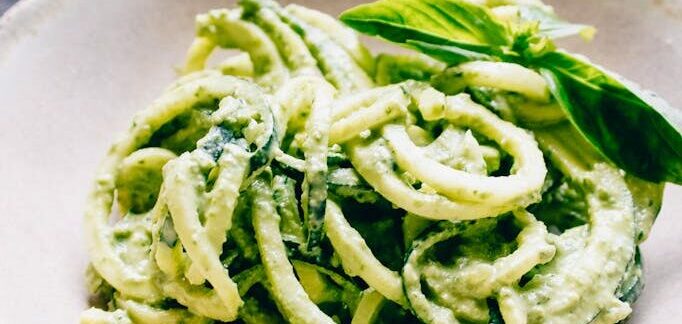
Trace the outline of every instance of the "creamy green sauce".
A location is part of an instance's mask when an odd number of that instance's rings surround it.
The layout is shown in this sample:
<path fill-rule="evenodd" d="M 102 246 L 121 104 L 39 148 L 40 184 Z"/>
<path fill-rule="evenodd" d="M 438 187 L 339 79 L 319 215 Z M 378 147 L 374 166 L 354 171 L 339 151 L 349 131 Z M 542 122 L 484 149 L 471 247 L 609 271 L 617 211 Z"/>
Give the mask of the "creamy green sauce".
<path fill-rule="evenodd" d="M 451 67 L 421 56 L 383 54 L 375 59 L 352 31 L 323 13 L 297 6 L 283 7 L 271 0 L 243 0 L 238 9 L 212 11 L 197 18 L 197 36 L 188 53 L 183 73 L 150 107 L 136 114 L 131 128 L 112 147 L 96 177 L 85 220 L 92 263 L 88 273 L 89 285 L 98 302 L 81 316 L 82 323 L 201 323 L 241 321 L 247 323 L 374 323 L 394 322 L 459 323 L 616 323 L 626 318 L 642 286 L 642 267 L 636 246 L 646 238 L 660 207 L 663 185 L 648 183 L 614 168 L 585 143 L 550 96 L 546 82 L 538 73 L 516 64 L 474 61 Z M 214 68 L 205 66 L 210 54 L 223 48 L 241 51 Z"/>

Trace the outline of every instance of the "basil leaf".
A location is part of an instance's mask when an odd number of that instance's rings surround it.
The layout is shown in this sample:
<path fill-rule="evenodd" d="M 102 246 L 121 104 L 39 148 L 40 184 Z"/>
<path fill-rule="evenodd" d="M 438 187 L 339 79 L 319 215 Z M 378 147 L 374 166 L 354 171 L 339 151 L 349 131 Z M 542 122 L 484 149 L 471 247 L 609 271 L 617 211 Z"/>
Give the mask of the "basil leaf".
<path fill-rule="evenodd" d="M 465 49 L 475 51 L 493 46 L 500 46 L 509 45 L 511 37 L 507 28 L 496 20 L 487 8 L 469 3 L 463 0 L 380 0 L 375 2 L 358 6 L 348 10 L 341 14 L 340 19 L 349 26 L 363 33 L 375 36 L 379 36 L 391 41 L 404 44 L 409 40 L 418 40 L 426 43 L 439 44 L 452 44 Z"/>
<path fill-rule="evenodd" d="M 424 42 L 416 40 L 407 40 L 406 43 L 408 46 L 412 47 L 425 54 L 443 62 L 449 65 L 453 65 L 469 61 L 478 60 L 485 60 L 489 61 L 493 59 L 490 55 L 465 49 L 454 45 L 445 44 L 441 45 Z"/>
<path fill-rule="evenodd" d="M 680 112 L 670 107 L 662 100 L 642 91 L 628 81 L 618 79 L 605 70 L 563 52 L 552 52 L 541 57 L 537 62 L 541 67 L 541 71 L 549 83 L 551 91 L 572 122 L 589 142 L 611 161 L 627 172 L 649 181 L 655 182 L 668 181 L 682 185 L 682 119 Z"/>
<path fill-rule="evenodd" d="M 460 0 L 381 0 L 350 9 L 341 15 L 341 20 L 360 32 L 406 45 L 452 65 L 471 60 L 499 60 L 518 63 L 528 67 L 539 68 L 549 83 L 553 94 L 584 137 L 603 155 L 625 171 L 649 181 L 667 181 L 682 184 L 682 119 L 679 112 L 671 108 L 667 104 L 626 81 L 618 79 L 601 68 L 561 52 L 557 52 L 550 38 L 578 33 L 589 39 L 595 31 L 589 26 L 566 23 L 555 16 L 551 10 L 532 6 L 520 6 L 521 19 L 527 23 L 519 25 L 517 30 L 499 23 L 486 7 Z"/>
<path fill-rule="evenodd" d="M 555 39 L 575 35 L 577 34 L 586 40 L 591 40 L 596 32 L 595 28 L 591 26 L 582 24 L 574 24 L 562 20 L 550 9 L 543 8 L 535 5 L 523 5 L 519 7 L 519 15 L 522 20 L 532 22 L 534 21 L 539 23 L 539 34 Z"/>

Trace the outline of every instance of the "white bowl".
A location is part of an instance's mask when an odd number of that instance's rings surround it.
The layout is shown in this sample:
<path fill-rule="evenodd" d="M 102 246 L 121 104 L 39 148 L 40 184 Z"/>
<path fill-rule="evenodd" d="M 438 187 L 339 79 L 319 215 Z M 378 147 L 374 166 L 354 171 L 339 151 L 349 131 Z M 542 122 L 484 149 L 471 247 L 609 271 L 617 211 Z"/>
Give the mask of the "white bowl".
<path fill-rule="evenodd" d="M 78 0 L 23 0 L 0 19 L 0 317 L 0 323 L 73 323 L 87 306 L 83 275 L 88 258 L 84 248 L 82 222 L 84 204 L 96 167 L 116 133 L 126 129 L 134 112 L 146 106 L 174 77 L 173 67 L 180 62 L 192 38 L 194 15 L 212 8 L 229 5 L 228 1 L 132 0 L 102 1 Z M 596 61 L 660 93 L 677 107 L 682 107 L 679 78 L 682 74 L 682 12 L 676 0 L 641 0 L 555 1 L 558 12 L 571 19 L 596 25 L 601 31 L 590 45 L 577 40 L 563 42 L 570 49 L 585 53 Z M 682 319 L 682 270 L 682 189 L 669 185 L 662 212 L 648 242 L 643 245 L 647 286 L 635 309 L 633 323 L 669 323 Z M 361 1 L 309 1 L 299 3 L 335 14 Z"/>

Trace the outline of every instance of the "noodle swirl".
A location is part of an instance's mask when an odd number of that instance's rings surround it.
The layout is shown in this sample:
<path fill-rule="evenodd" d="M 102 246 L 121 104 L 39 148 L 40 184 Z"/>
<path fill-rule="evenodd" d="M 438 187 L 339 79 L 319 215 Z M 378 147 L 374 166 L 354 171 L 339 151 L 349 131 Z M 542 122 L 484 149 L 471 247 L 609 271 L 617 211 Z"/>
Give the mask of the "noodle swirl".
<path fill-rule="evenodd" d="M 474 61 L 450 67 L 422 56 L 382 54 L 375 59 L 350 29 L 320 12 L 294 5 L 283 7 L 270 0 L 243 0 L 237 9 L 213 10 L 197 17 L 196 34 L 179 77 L 149 107 L 135 115 L 131 128 L 112 146 L 96 176 L 85 219 L 92 265 L 89 276 L 93 291 L 104 300 L 109 312 L 93 309 L 83 313 L 82 322 L 199 323 L 240 320 L 246 323 L 370 323 L 390 314 L 401 319 L 437 323 L 478 322 L 536 323 L 617 322 L 626 317 L 641 285 L 641 264 L 635 248 L 646 236 L 656 214 L 662 188 L 617 171 L 581 140 L 551 97 L 544 79 L 532 70 L 510 63 Z M 240 51 L 216 66 L 208 66 L 212 54 L 221 48 Z"/>

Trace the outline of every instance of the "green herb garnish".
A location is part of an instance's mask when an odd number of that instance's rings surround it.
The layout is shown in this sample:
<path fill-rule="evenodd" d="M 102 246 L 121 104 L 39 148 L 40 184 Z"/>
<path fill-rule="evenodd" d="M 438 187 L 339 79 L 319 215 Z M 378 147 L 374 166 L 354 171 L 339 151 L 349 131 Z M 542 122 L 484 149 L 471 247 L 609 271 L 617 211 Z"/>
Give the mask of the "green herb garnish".
<path fill-rule="evenodd" d="M 382 0 L 358 6 L 343 13 L 340 18 L 343 22 L 360 32 L 407 46 L 451 65 L 474 60 L 484 60 L 514 62 L 540 72 L 546 79 L 554 97 L 583 136 L 610 161 L 627 172 L 652 182 L 670 182 L 682 184 L 682 117 L 679 112 L 654 95 L 641 90 L 635 85 L 596 65 L 555 48 L 552 39 L 578 33 L 589 39 L 594 32 L 589 26 L 566 23 L 558 19 L 554 14 L 535 7 L 519 7 L 520 23 L 515 25 L 504 24 L 497 19 L 488 8 L 461 0 Z"/>

